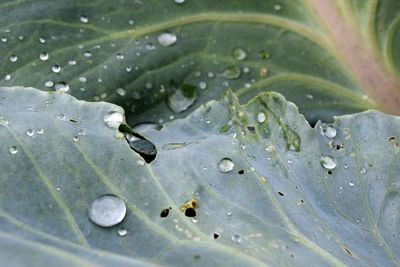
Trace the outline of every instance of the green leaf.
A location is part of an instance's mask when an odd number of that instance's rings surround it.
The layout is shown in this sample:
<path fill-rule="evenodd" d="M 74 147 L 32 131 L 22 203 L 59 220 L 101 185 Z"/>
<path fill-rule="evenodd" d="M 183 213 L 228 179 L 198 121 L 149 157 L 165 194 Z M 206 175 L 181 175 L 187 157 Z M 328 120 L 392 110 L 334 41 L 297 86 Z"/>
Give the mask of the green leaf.
<path fill-rule="evenodd" d="M 119 107 L 105 103 L 90 103 L 78 101 L 68 94 L 50 93 L 24 88 L 0 88 L 0 95 L 0 182 L 0 264 L 10 266 L 22 266 L 28 260 L 30 266 L 42 266 L 51 262 L 66 266 L 147 266 L 152 264 L 169 266 L 399 266 L 399 196 L 399 181 L 400 118 L 371 111 L 336 118 L 332 125 L 318 124 L 312 129 L 295 106 L 276 93 L 263 94 L 242 107 L 229 91 L 222 103 L 214 101 L 202 106 L 184 119 L 168 123 L 160 130 L 147 130 L 142 134 L 156 145 L 158 153 L 154 161 L 147 165 L 113 129 L 105 125 L 104 118 L 110 111 L 123 112 Z M 92 202 L 104 194 L 113 194 L 126 201 L 127 213 L 121 225 L 103 229 L 91 222 L 88 216 L 88 209 Z M 191 198 L 195 200 L 197 206 L 187 214 L 196 212 L 196 218 L 185 217 Z M 127 235 L 118 235 L 120 229 L 127 229 Z M 333 160 L 334 167 L 322 167 Z"/>
<path fill-rule="evenodd" d="M 43 90 L 66 89 L 65 84 L 69 85 L 69 92 L 79 99 L 111 102 L 122 106 L 126 111 L 128 123 L 167 121 L 171 118 L 189 114 L 199 105 L 213 99 L 220 99 L 224 91 L 229 88 L 236 92 L 242 103 L 246 102 L 260 92 L 272 90 L 280 92 L 299 106 L 301 112 L 312 122 L 331 119 L 333 115 L 355 112 L 375 107 L 386 112 L 399 114 L 399 65 L 398 44 L 399 6 L 396 0 L 344 1 L 314 1 L 270 0 L 236 1 L 188 0 L 179 5 L 172 0 L 92 2 L 73 0 L 14 1 L 6 0 L 0 4 L 0 22 L 2 26 L 0 50 L 3 59 L 0 68 L 0 86 L 32 86 Z M 186 112 L 176 113 L 168 107 L 168 96 L 183 84 L 195 86 L 197 101 L 192 105 L 184 105 Z M 172 86 L 171 80 L 179 86 Z"/>

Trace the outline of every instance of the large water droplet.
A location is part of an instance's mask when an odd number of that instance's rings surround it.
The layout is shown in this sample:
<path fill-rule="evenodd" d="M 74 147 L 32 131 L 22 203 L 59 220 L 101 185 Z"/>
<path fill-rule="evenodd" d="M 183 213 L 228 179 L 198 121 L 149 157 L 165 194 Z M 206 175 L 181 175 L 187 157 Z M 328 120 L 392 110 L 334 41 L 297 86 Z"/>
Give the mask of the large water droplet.
<path fill-rule="evenodd" d="M 45 61 L 49 59 L 49 54 L 46 52 L 42 52 L 39 56 L 40 60 Z"/>
<path fill-rule="evenodd" d="M 239 68 L 235 66 L 228 66 L 221 75 L 225 78 L 230 79 L 237 79 L 240 75 L 241 72 Z"/>
<path fill-rule="evenodd" d="M 106 126 L 112 129 L 117 129 L 124 120 L 124 116 L 116 111 L 109 111 L 104 117 L 104 122 Z"/>
<path fill-rule="evenodd" d="M 15 55 L 11 55 L 9 58 L 10 61 L 12 62 L 16 62 L 18 59 L 19 58 Z"/>
<path fill-rule="evenodd" d="M 224 158 L 219 161 L 218 166 L 219 170 L 224 173 L 232 171 L 234 167 L 234 164 L 232 160 L 228 158 Z"/>
<path fill-rule="evenodd" d="M 176 113 L 180 113 L 186 110 L 192 105 L 193 105 L 197 98 L 197 94 L 196 87 L 189 85 L 184 84 L 182 86 L 175 90 L 175 92 L 169 95 L 167 103 L 170 108 Z"/>
<path fill-rule="evenodd" d="M 246 53 L 243 49 L 239 48 L 235 49 L 233 52 L 233 56 L 235 59 L 240 61 L 245 59 L 246 57 Z"/>
<path fill-rule="evenodd" d="M 161 34 L 160 34 L 157 39 L 160 45 L 165 46 L 170 46 L 176 43 L 177 39 L 177 36 L 175 34 L 166 32 Z"/>
<path fill-rule="evenodd" d="M 55 91 L 62 92 L 68 92 L 69 90 L 70 89 L 68 84 L 64 82 L 60 82 L 56 84 L 55 85 L 54 87 Z"/>
<path fill-rule="evenodd" d="M 15 146 L 10 146 L 8 150 L 10 154 L 14 155 L 17 154 L 18 150 L 19 149 Z"/>
<path fill-rule="evenodd" d="M 257 117 L 257 121 L 260 123 L 261 123 L 265 122 L 266 118 L 266 114 L 262 112 L 258 113 Z"/>
<path fill-rule="evenodd" d="M 326 169 L 331 170 L 335 168 L 336 167 L 336 163 L 331 157 L 327 156 L 321 156 L 320 158 L 320 162 L 322 166 Z"/>
<path fill-rule="evenodd" d="M 90 206 L 88 212 L 89 217 L 92 222 L 99 226 L 104 227 L 110 227 L 119 224 L 124 218 L 126 214 L 126 206 L 124 201 L 120 198 L 114 195 L 108 194 L 109 195 L 104 195 L 95 200 Z"/>

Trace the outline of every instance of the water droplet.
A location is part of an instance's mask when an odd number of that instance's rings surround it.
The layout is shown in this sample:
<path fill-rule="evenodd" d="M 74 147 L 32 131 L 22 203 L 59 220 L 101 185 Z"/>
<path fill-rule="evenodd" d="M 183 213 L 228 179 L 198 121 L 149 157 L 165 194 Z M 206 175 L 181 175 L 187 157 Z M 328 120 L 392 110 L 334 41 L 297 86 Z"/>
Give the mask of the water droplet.
<path fill-rule="evenodd" d="M 367 173 L 367 169 L 363 167 L 362 169 L 361 167 L 360 173 L 363 174 Z"/>
<path fill-rule="evenodd" d="M 70 60 L 69 62 L 68 60 L 68 64 L 72 66 L 72 65 L 76 65 L 78 63 L 74 60 Z"/>
<path fill-rule="evenodd" d="M 78 131 L 78 135 L 81 136 L 85 136 L 86 134 L 85 130 L 81 129 Z"/>
<path fill-rule="evenodd" d="M 38 128 L 36 131 L 37 134 L 39 135 L 43 135 L 44 133 L 44 129 L 42 128 Z"/>
<path fill-rule="evenodd" d="M 89 20 L 87 16 L 83 15 L 80 16 L 80 22 L 82 23 L 86 23 L 84 24 L 88 23 Z"/>
<path fill-rule="evenodd" d="M 240 244 L 242 240 L 240 236 L 236 234 L 231 237 L 231 238 L 233 242 Z"/>
<path fill-rule="evenodd" d="M 230 79 L 237 79 L 240 75 L 241 72 L 239 68 L 235 66 L 228 66 L 221 75 L 225 78 Z"/>
<path fill-rule="evenodd" d="M 69 90 L 70 89 L 68 84 L 64 82 L 60 82 L 54 85 L 56 86 L 54 87 L 55 91 L 62 92 L 68 92 Z"/>
<path fill-rule="evenodd" d="M 379 180 L 383 178 L 380 176 L 375 177 L 378 179 L 376 180 Z"/>
<path fill-rule="evenodd" d="M 126 214 L 126 206 L 124 201 L 118 197 L 114 195 L 107 194 L 100 197 L 93 202 L 92 203 L 89 208 L 88 213 L 90 220 L 97 225 L 103 227 L 110 227 L 119 224 L 124 218 Z"/>
<path fill-rule="evenodd" d="M 29 129 L 26 131 L 26 135 L 30 137 L 32 137 L 34 134 L 34 130 L 33 129 Z"/>
<path fill-rule="evenodd" d="M 61 66 L 57 65 L 53 65 L 51 68 L 51 70 L 55 73 L 60 73 L 61 69 Z"/>
<path fill-rule="evenodd" d="M 78 137 L 80 136 L 74 136 L 73 139 L 74 142 L 78 142 L 80 138 Z"/>
<path fill-rule="evenodd" d="M 282 8 L 283 7 L 279 4 L 275 4 L 274 6 L 274 10 L 276 11 L 280 11 Z"/>
<path fill-rule="evenodd" d="M 8 125 L 9 121 L 3 117 L 1 115 L 0 118 L 0 126 L 6 127 Z"/>
<path fill-rule="evenodd" d="M 266 118 L 266 114 L 262 112 L 258 113 L 257 117 L 257 121 L 260 123 L 261 123 L 265 122 Z"/>
<path fill-rule="evenodd" d="M 348 183 L 350 187 L 352 187 L 356 184 L 355 183 L 351 181 Z"/>
<path fill-rule="evenodd" d="M 49 59 L 49 54 L 45 52 L 42 52 L 39 56 L 40 60 L 45 61 Z"/>
<path fill-rule="evenodd" d="M 327 137 L 331 139 L 335 137 L 337 133 L 337 130 L 334 128 L 330 126 L 326 127 L 321 127 L 321 134 L 326 136 Z"/>
<path fill-rule="evenodd" d="M 0 40 L 4 43 L 6 43 L 8 40 L 9 39 L 5 37 L 1 37 Z"/>
<path fill-rule="evenodd" d="M 9 81 L 11 79 L 11 75 L 10 74 L 6 74 L 4 79 L 7 81 Z"/>
<path fill-rule="evenodd" d="M 150 51 L 155 49 L 156 48 L 154 44 L 152 43 L 147 43 L 145 47 L 146 49 Z"/>
<path fill-rule="evenodd" d="M 43 37 L 39 37 L 39 40 L 38 38 L 39 43 L 43 44 L 46 43 L 46 39 Z"/>
<path fill-rule="evenodd" d="M 224 158 L 219 161 L 218 166 L 219 170 L 224 173 L 232 171 L 234 167 L 234 164 L 232 160 L 228 158 Z"/>
<path fill-rule="evenodd" d="M 55 84 L 51 81 L 46 81 L 45 84 L 45 86 L 49 88 L 53 86 Z"/>
<path fill-rule="evenodd" d="M 207 88 L 207 83 L 203 81 L 201 81 L 200 83 L 199 81 L 198 87 L 203 90 Z"/>
<path fill-rule="evenodd" d="M 124 116 L 116 111 L 109 111 L 104 117 L 104 122 L 106 126 L 112 129 L 117 129 L 124 120 Z"/>
<path fill-rule="evenodd" d="M 211 79 L 215 77 L 215 74 L 212 72 L 208 72 L 207 75 L 207 77 Z"/>
<path fill-rule="evenodd" d="M 16 62 L 18 59 L 19 58 L 15 55 L 11 55 L 9 58 L 10 61 L 12 62 Z"/>
<path fill-rule="evenodd" d="M 124 55 L 120 53 L 118 53 L 117 55 L 116 53 L 116 58 L 120 60 L 123 60 L 124 59 Z"/>
<path fill-rule="evenodd" d="M 86 83 L 87 82 L 87 78 L 82 76 L 81 77 L 80 76 L 78 80 L 83 83 Z"/>
<path fill-rule="evenodd" d="M 145 164 L 146 163 L 142 160 L 137 160 L 136 162 L 138 166 L 144 166 Z"/>
<path fill-rule="evenodd" d="M 197 223 L 198 221 L 198 219 L 197 218 L 193 218 L 190 220 L 194 223 Z"/>
<path fill-rule="evenodd" d="M 119 228 L 118 231 L 117 230 L 119 236 L 124 236 L 129 232 L 124 228 Z"/>
<path fill-rule="evenodd" d="M 161 34 L 160 34 L 157 39 L 160 45 L 165 46 L 170 46 L 176 43 L 177 39 L 177 37 L 176 35 L 172 33 L 165 32 Z"/>
<path fill-rule="evenodd" d="M 177 4 L 181 4 L 185 3 L 186 0 L 175 0 L 173 1 Z"/>
<path fill-rule="evenodd" d="M 245 59 L 246 57 L 246 53 L 243 49 L 239 48 L 236 48 L 233 52 L 233 56 L 235 59 L 240 61 Z"/>
<path fill-rule="evenodd" d="M 126 93 L 125 89 L 121 88 L 118 88 L 116 91 L 116 93 L 120 96 L 125 96 L 126 94 Z"/>
<path fill-rule="evenodd" d="M 320 162 L 322 166 L 326 169 L 331 170 L 335 168 L 336 167 L 336 163 L 331 157 L 327 156 L 321 156 L 320 158 Z"/>
<path fill-rule="evenodd" d="M 176 92 L 169 95 L 167 101 L 168 106 L 176 113 L 180 113 L 186 110 L 192 105 L 193 105 L 197 98 L 197 94 L 196 87 L 194 86 L 184 84 L 174 91 Z"/>
<path fill-rule="evenodd" d="M 10 146 L 8 150 L 10 154 L 14 155 L 18 152 L 18 148 L 15 146 Z"/>
<path fill-rule="evenodd" d="M 83 53 L 84 57 L 85 57 L 89 58 L 90 56 L 91 58 L 92 54 L 90 51 L 86 51 L 85 53 L 84 51 L 84 55 Z"/>

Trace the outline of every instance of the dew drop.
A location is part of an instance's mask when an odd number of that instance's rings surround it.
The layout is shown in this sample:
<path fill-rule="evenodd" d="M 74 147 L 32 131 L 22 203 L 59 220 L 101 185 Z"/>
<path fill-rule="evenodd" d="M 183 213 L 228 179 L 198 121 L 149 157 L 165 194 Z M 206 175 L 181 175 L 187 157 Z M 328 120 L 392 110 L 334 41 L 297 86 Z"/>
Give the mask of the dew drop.
<path fill-rule="evenodd" d="M 185 84 L 180 87 L 173 93 L 168 96 L 167 103 L 170 109 L 176 113 L 180 113 L 186 110 L 191 106 L 193 105 L 197 98 L 196 86 L 186 85 Z"/>
<path fill-rule="evenodd" d="M 126 94 L 126 93 L 125 89 L 121 88 L 118 88 L 116 91 L 116 93 L 120 96 L 125 96 Z"/>
<path fill-rule="evenodd" d="M 275 4 L 274 6 L 274 10 L 276 11 L 280 11 L 282 8 L 283 7 L 279 4 Z"/>
<path fill-rule="evenodd" d="M 43 37 L 39 37 L 38 39 L 39 43 L 43 44 L 46 43 L 46 39 Z"/>
<path fill-rule="evenodd" d="M 146 163 L 142 160 L 137 160 L 136 163 L 138 166 L 144 166 L 145 164 Z"/>
<path fill-rule="evenodd" d="M 34 134 L 34 130 L 33 129 L 29 129 L 26 131 L 26 135 L 30 137 L 32 137 Z"/>
<path fill-rule="evenodd" d="M 154 44 L 152 43 L 147 43 L 145 47 L 147 51 L 148 49 L 150 51 L 155 49 L 156 48 Z"/>
<path fill-rule="evenodd" d="M 92 54 L 90 51 L 86 51 L 85 53 L 84 51 L 84 55 L 83 53 L 84 57 L 85 57 L 89 58 L 90 56 L 91 58 Z"/>
<path fill-rule="evenodd" d="M 83 15 L 81 15 L 80 18 L 80 22 L 85 24 L 88 23 L 89 19 L 87 16 Z"/>
<path fill-rule="evenodd" d="M 240 244 L 242 240 L 240 236 L 236 234 L 231 237 L 231 238 L 233 242 Z"/>
<path fill-rule="evenodd" d="M 117 230 L 119 236 L 123 236 L 127 235 L 128 231 L 124 228 L 119 228 L 118 231 Z"/>
<path fill-rule="evenodd" d="M 61 66 L 57 65 L 53 65 L 51 68 L 52 72 L 56 73 L 60 73 L 61 69 Z"/>
<path fill-rule="evenodd" d="M 241 72 L 239 68 L 235 66 L 228 66 L 221 75 L 225 78 L 230 79 L 237 79 L 240 75 Z"/>
<path fill-rule="evenodd" d="M 360 173 L 363 174 L 367 173 L 367 169 L 363 167 L 362 169 L 361 167 Z"/>
<path fill-rule="evenodd" d="M 104 117 L 104 122 L 106 126 L 112 129 L 117 129 L 124 120 L 124 116 L 118 112 L 116 111 L 109 111 Z"/>
<path fill-rule="evenodd" d="M 186 0 L 175 0 L 173 1 L 177 4 L 181 4 L 185 3 Z"/>
<path fill-rule="evenodd" d="M 11 75 L 10 74 L 6 74 L 5 78 L 3 78 L 7 81 L 9 81 L 11 79 Z"/>
<path fill-rule="evenodd" d="M 44 129 L 42 128 L 38 128 L 36 131 L 37 134 L 39 135 L 43 135 L 44 133 Z"/>
<path fill-rule="evenodd" d="M 239 48 L 236 48 L 233 52 L 233 57 L 237 60 L 241 61 L 245 59 L 246 57 L 246 53 L 243 49 Z"/>
<path fill-rule="evenodd" d="M 51 81 L 46 81 L 45 84 L 45 86 L 49 88 L 53 86 L 55 84 Z"/>
<path fill-rule="evenodd" d="M 232 171 L 234 167 L 234 164 L 232 160 L 228 158 L 224 158 L 219 161 L 218 166 L 219 170 L 224 173 Z"/>
<path fill-rule="evenodd" d="M 88 213 L 90 220 L 97 225 L 103 227 L 110 227 L 119 224 L 124 218 L 126 214 L 126 206 L 124 201 L 120 198 L 114 195 L 108 194 L 100 197 L 93 202 L 92 203 L 89 208 Z"/>
<path fill-rule="evenodd" d="M 117 55 L 116 53 L 116 58 L 120 60 L 123 60 L 124 59 L 124 55 L 120 53 L 118 53 Z"/>
<path fill-rule="evenodd" d="M 9 121 L 3 117 L 1 115 L 0 118 L 0 126 L 6 127 L 9 123 Z"/>
<path fill-rule="evenodd" d="M 327 156 L 321 156 L 320 158 L 320 162 L 322 166 L 326 169 L 331 170 L 335 168 L 336 167 L 336 163 L 331 157 Z"/>
<path fill-rule="evenodd" d="M 177 39 L 177 37 L 176 35 L 172 33 L 165 32 L 161 34 L 160 34 L 157 39 L 160 45 L 165 46 L 170 46 L 176 43 Z"/>
<path fill-rule="evenodd" d="M 10 146 L 8 150 L 9 152 L 9 153 L 13 155 L 17 154 L 18 150 L 19 149 L 15 146 L 11 146 L 11 148 Z"/>
<path fill-rule="evenodd" d="M 19 59 L 18 58 L 16 55 L 11 55 L 9 58 L 10 61 L 14 63 L 15 62 Z"/>
<path fill-rule="evenodd" d="M 262 123 L 266 121 L 266 114 L 262 112 L 261 112 L 257 114 L 257 121 L 260 123 Z"/>
<path fill-rule="evenodd" d="M 207 83 L 203 81 L 201 81 L 200 83 L 199 81 L 198 87 L 203 90 L 207 88 Z"/>
<path fill-rule="evenodd" d="M 356 184 L 355 183 L 351 181 L 348 183 L 350 187 L 352 187 Z"/>
<path fill-rule="evenodd" d="M 40 60 L 45 61 L 47 61 L 49 58 L 49 54 L 46 52 L 42 52 L 39 56 Z"/>
<path fill-rule="evenodd" d="M 81 129 L 78 131 L 78 135 L 81 136 L 85 136 L 86 134 L 85 130 Z"/>
<path fill-rule="evenodd" d="M 78 142 L 80 138 L 78 137 L 80 136 L 74 136 L 73 139 L 74 142 Z"/>
<path fill-rule="evenodd" d="M 55 91 L 62 92 L 68 92 L 69 90 L 70 89 L 68 84 L 64 82 L 60 82 L 56 84 L 55 85 L 54 87 Z"/>
<path fill-rule="evenodd" d="M 1 37 L 0 40 L 4 43 L 6 43 L 8 40 L 9 39 L 5 37 Z"/>
<path fill-rule="evenodd" d="M 330 126 L 326 127 L 321 127 L 321 134 L 326 136 L 327 137 L 331 139 L 335 137 L 336 137 L 337 131 L 336 129 Z"/>

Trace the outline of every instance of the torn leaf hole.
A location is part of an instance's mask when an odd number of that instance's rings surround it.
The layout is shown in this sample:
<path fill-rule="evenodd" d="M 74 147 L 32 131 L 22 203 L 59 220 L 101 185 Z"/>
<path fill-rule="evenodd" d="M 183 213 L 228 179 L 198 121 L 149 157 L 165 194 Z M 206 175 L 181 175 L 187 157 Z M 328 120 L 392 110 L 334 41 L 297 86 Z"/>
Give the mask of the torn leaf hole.
<path fill-rule="evenodd" d="M 170 206 L 169 208 L 163 209 L 160 214 L 160 217 L 163 218 L 167 217 L 169 214 L 169 212 L 171 208 Z"/>
<path fill-rule="evenodd" d="M 217 233 L 214 233 L 213 236 L 214 239 L 217 239 L 221 236 Z"/>
<path fill-rule="evenodd" d="M 278 192 L 278 193 L 280 196 L 284 196 L 284 195 L 282 192 Z"/>

